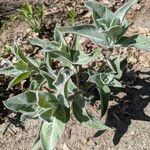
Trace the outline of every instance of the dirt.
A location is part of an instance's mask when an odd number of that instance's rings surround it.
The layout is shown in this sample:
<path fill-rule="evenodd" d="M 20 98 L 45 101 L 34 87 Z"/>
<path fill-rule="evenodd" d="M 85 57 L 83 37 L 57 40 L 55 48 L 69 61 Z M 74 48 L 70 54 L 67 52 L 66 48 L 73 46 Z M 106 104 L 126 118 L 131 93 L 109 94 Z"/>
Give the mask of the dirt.
<path fill-rule="evenodd" d="M 134 48 L 130 48 L 116 50 L 114 54 L 126 56 L 130 56 L 129 64 L 124 74 L 122 79 L 122 83 L 124 88 L 117 90 L 112 88 L 112 95 L 107 114 L 102 120 L 104 122 L 114 130 L 102 132 L 90 129 L 83 126 L 74 119 L 74 118 L 70 120 L 63 135 L 61 140 L 58 144 L 56 149 L 59 150 L 125 150 L 149 150 L 150 144 L 150 124 L 149 126 L 150 117 L 150 53 L 142 50 L 138 51 Z M 25 124 L 19 123 L 19 118 L 20 114 L 9 113 L 3 117 L 3 121 L 0 124 L 0 150 L 30 150 L 36 137 L 40 123 L 38 120 L 28 120 Z M 131 10 L 127 16 L 130 21 L 136 23 L 130 27 L 130 33 L 134 34 L 138 32 L 146 35 L 150 35 L 150 9 L 150 5 L 149 0 L 143 0 Z M 48 26 L 54 27 L 55 22 L 61 17 L 58 21 L 62 24 L 66 24 L 66 13 L 62 15 L 63 9 L 56 10 L 58 6 L 63 4 L 57 0 L 56 3 L 52 4 L 56 7 L 48 7 L 47 14 L 51 16 L 49 20 Z M 11 42 L 14 36 L 19 34 L 23 38 L 27 29 L 27 25 L 17 22 L 17 28 L 13 28 L 16 26 L 16 22 L 8 28 L 13 31 L 7 34 L 7 38 Z M 78 10 L 79 14 L 83 19 L 78 20 L 78 22 L 91 22 L 90 15 L 83 7 L 79 2 Z M 90 110 L 94 113 L 94 115 L 100 118 L 100 110 L 96 110 L 95 106 L 90 106 Z M 108 4 L 113 9 L 118 6 L 113 1 L 109 2 L 106 0 L 104 2 Z M 70 5 L 70 0 L 65 0 L 64 4 Z M 47 1 L 47 4 L 51 4 L 51 1 Z M 119 5 L 123 4 L 120 1 Z M 4 32 L 8 32 L 7 30 Z"/>

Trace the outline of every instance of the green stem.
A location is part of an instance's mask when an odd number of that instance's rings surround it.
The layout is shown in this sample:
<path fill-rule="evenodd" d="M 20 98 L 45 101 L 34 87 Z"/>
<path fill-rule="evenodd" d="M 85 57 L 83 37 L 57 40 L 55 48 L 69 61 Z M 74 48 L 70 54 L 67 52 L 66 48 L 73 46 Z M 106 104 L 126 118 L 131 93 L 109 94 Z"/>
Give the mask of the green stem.
<path fill-rule="evenodd" d="M 76 81 L 77 87 L 80 88 L 80 73 L 79 75 L 80 70 L 80 66 L 76 66 L 76 70 L 77 72 L 76 77 Z M 78 90 L 79 90 L 80 89 L 78 89 Z"/>

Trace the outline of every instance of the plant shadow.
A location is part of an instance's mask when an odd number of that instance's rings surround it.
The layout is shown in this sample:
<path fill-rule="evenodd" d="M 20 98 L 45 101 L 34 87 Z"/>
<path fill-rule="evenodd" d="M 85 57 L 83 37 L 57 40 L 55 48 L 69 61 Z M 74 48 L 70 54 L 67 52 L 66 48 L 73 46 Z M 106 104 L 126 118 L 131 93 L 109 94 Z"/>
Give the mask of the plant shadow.
<path fill-rule="evenodd" d="M 117 105 L 112 106 L 108 111 L 107 117 L 106 120 L 106 125 L 108 125 L 108 126 L 116 129 L 115 132 L 113 139 L 114 146 L 115 145 L 117 145 L 120 141 L 121 139 L 127 131 L 129 126 L 130 126 L 132 120 L 148 121 L 149 123 L 150 119 L 150 115 L 149 117 L 144 111 L 145 107 L 146 108 L 150 101 L 150 71 L 146 72 L 136 71 L 138 72 L 125 72 L 123 78 L 122 77 L 123 81 L 124 88 L 118 91 L 114 91 L 112 99 L 114 99 L 117 101 Z M 125 95 L 121 98 L 120 98 L 117 96 L 119 92 L 125 93 Z"/>

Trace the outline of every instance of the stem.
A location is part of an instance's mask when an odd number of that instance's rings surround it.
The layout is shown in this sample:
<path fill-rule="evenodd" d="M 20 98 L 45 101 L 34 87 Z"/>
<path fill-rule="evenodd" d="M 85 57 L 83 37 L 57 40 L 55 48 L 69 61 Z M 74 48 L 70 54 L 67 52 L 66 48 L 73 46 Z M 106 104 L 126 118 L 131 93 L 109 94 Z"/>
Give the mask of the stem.
<path fill-rule="evenodd" d="M 80 88 L 80 73 L 79 75 L 80 70 L 80 66 L 76 66 L 76 72 L 77 70 L 76 79 L 77 87 Z M 79 89 L 78 88 L 78 90 L 79 90 Z"/>

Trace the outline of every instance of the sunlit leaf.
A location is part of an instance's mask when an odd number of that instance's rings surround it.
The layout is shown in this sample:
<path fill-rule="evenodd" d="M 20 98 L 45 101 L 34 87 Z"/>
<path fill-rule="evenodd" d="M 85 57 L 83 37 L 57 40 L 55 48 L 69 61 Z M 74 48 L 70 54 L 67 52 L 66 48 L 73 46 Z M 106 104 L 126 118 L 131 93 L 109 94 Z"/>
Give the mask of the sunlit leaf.
<path fill-rule="evenodd" d="M 29 91 L 22 93 L 16 96 L 12 97 L 8 99 L 6 100 L 8 101 L 3 101 L 4 104 L 7 108 L 17 112 L 17 111 L 19 112 L 26 113 L 31 112 L 35 112 L 36 106 L 37 106 L 36 103 L 37 99 L 36 101 L 36 96 L 35 92 Z"/>

